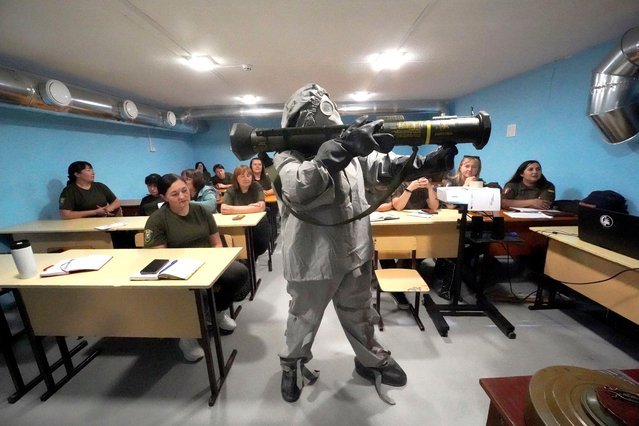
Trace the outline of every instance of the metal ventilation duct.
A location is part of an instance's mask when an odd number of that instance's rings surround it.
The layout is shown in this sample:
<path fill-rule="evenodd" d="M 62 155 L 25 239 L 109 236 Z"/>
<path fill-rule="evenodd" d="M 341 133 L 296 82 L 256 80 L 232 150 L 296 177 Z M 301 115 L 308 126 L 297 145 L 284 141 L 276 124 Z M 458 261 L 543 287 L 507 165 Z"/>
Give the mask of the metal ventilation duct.
<path fill-rule="evenodd" d="M 64 84 L 56 80 L 51 80 L 36 75 L 0 67 L 0 102 L 21 105 L 52 112 L 73 114 L 107 120 L 121 122 L 166 130 L 193 134 L 200 130 L 200 121 L 175 119 L 175 115 L 170 111 L 163 111 L 147 105 L 135 104 L 131 101 L 73 86 Z M 48 90 L 52 88 L 60 91 L 53 94 Z M 130 113 L 137 108 L 137 114 Z"/>
<path fill-rule="evenodd" d="M 362 115 L 366 114 L 375 115 L 403 114 L 408 113 L 426 113 L 434 115 L 449 114 L 449 107 L 447 101 L 431 100 L 422 101 L 414 100 L 401 100 L 399 101 L 383 101 L 354 103 L 338 102 L 339 111 L 341 115 Z M 275 116 L 279 117 L 282 113 L 283 104 L 268 104 L 255 108 L 229 105 L 223 106 L 199 107 L 179 111 L 179 117 L 185 121 L 206 119 L 252 117 L 259 116 L 264 117 Z"/>
<path fill-rule="evenodd" d="M 622 36 L 620 46 L 612 51 L 609 55 L 593 72 L 588 114 L 599 128 L 610 143 L 615 144 L 629 141 L 635 137 L 639 132 L 639 26 L 629 30 Z"/>

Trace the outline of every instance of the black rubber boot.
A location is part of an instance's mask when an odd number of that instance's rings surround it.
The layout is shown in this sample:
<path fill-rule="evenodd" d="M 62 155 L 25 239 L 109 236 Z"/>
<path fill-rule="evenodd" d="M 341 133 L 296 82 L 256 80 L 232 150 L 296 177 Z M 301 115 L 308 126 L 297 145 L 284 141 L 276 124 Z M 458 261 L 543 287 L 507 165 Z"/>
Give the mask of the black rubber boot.
<path fill-rule="evenodd" d="M 398 387 L 406 385 L 407 381 L 407 376 L 403 370 L 391 356 L 385 363 L 378 367 L 366 367 L 355 357 L 355 371 L 361 376 L 373 382 L 375 381 L 375 371 L 381 373 L 381 383 L 391 386 Z"/>
<path fill-rule="evenodd" d="M 301 394 L 302 389 L 297 386 L 297 368 L 294 366 L 287 366 L 283 367 L 281 384 L 281 393 L 284 400 L 288 402 L 294 402 L 298 400 Z"/>

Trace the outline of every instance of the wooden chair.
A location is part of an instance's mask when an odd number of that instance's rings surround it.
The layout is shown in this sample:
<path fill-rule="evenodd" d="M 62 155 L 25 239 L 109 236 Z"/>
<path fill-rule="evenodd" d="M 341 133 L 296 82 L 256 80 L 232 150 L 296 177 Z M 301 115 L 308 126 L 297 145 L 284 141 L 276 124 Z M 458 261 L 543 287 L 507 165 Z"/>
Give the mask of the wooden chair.
<path fill-rule="evenodd" d="M 374 263 L 375 268 L 374 272 L 378 282 L 378 286 L 376 290 L 376 303 L 375 307 L 378 312 L 380 318 L 379 323 L 379 328 L 382 332 L 384 326 L 380 308 L 380 296 L 381 292 L 411 292 L 415 293 L 414 305 L 409 303 L 409 310 L 416 322 L 420 330 L 424 331 L 424 326 L 419 316 L 419 301 L 421 292 L 428 292 L 429 288 L 427 284 L 416 269 L 417 265 L 416 257 L 417 243 L 417 239 L 413 236 L 383 236 L 385 237 L 374 237 L 375 252 Z M 401 268 L 377 269 L 378 259 L 411 259 L 411 269 Z"/>
<path fill-rule="evenodd" d="M 144 248 L 144 233 L 142 232 L 137 232 L 134 237 L 135 247 L 138 248 Z"/>

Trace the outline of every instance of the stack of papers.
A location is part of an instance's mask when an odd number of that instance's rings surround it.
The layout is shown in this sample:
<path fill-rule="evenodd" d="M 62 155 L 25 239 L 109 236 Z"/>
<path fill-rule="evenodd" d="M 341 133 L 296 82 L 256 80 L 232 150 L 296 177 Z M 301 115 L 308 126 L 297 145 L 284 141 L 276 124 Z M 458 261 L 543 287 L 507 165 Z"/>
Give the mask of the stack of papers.
<path fill-rule="evenodd" d="M 115 223 L 104 225 L 98 226 L 94 228 L 97 230 L 108 230 L 113 229 L 119 227 L 125 226 L 127 224 L 124 222 L 115 222 Z"/>
<path fill-rule="evenodd" d="M 535 209 L 531 208 L 510 208 L 516 212 L 505 211 L 504 214 L 508 216 L 513 218 L 530 219 L 552 219 L 551 215 L 547 214 L 542 210 Z"/>
<path fill-rule="evenodd" d="M 430 218 L 434 215 L 432 214 L 421 210 L 417 210 L 415 211 L 409 212 L 408 215 L 411 216 L 426 218 Z"/>
<path fill-rule="evenodd" d="M 399 216 L 394 215 L 389 213 L 376 212 L 372 212 L 369 217 L 371 222 L 375 222 L 379 221 L 388 220 L 399 219 Z"/>
<path fill-rule="evenodd" d="M 61 260 L 55 264 L 47 267 L 40 274 L 41 277 L 45 277 L 63 275 L 76 272 L 91 271 L 97 271 L 113 257 L 110 255 L 90 255 L 88 256 Z"/>

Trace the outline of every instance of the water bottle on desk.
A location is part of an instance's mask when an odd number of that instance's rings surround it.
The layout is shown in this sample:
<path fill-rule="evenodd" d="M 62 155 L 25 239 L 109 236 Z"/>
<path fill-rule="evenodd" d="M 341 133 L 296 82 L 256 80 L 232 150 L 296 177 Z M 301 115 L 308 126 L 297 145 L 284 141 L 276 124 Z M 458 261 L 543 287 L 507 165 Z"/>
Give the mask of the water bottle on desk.
<path fill-rule="evenodd" d="M 15 264 L 19 273 L 19 278 L 24 279 L 31 278 L 37 274 L 35 258 L 29 240 L 19 240 L 11 243 L 10 247 L 12 256 Z"/>

